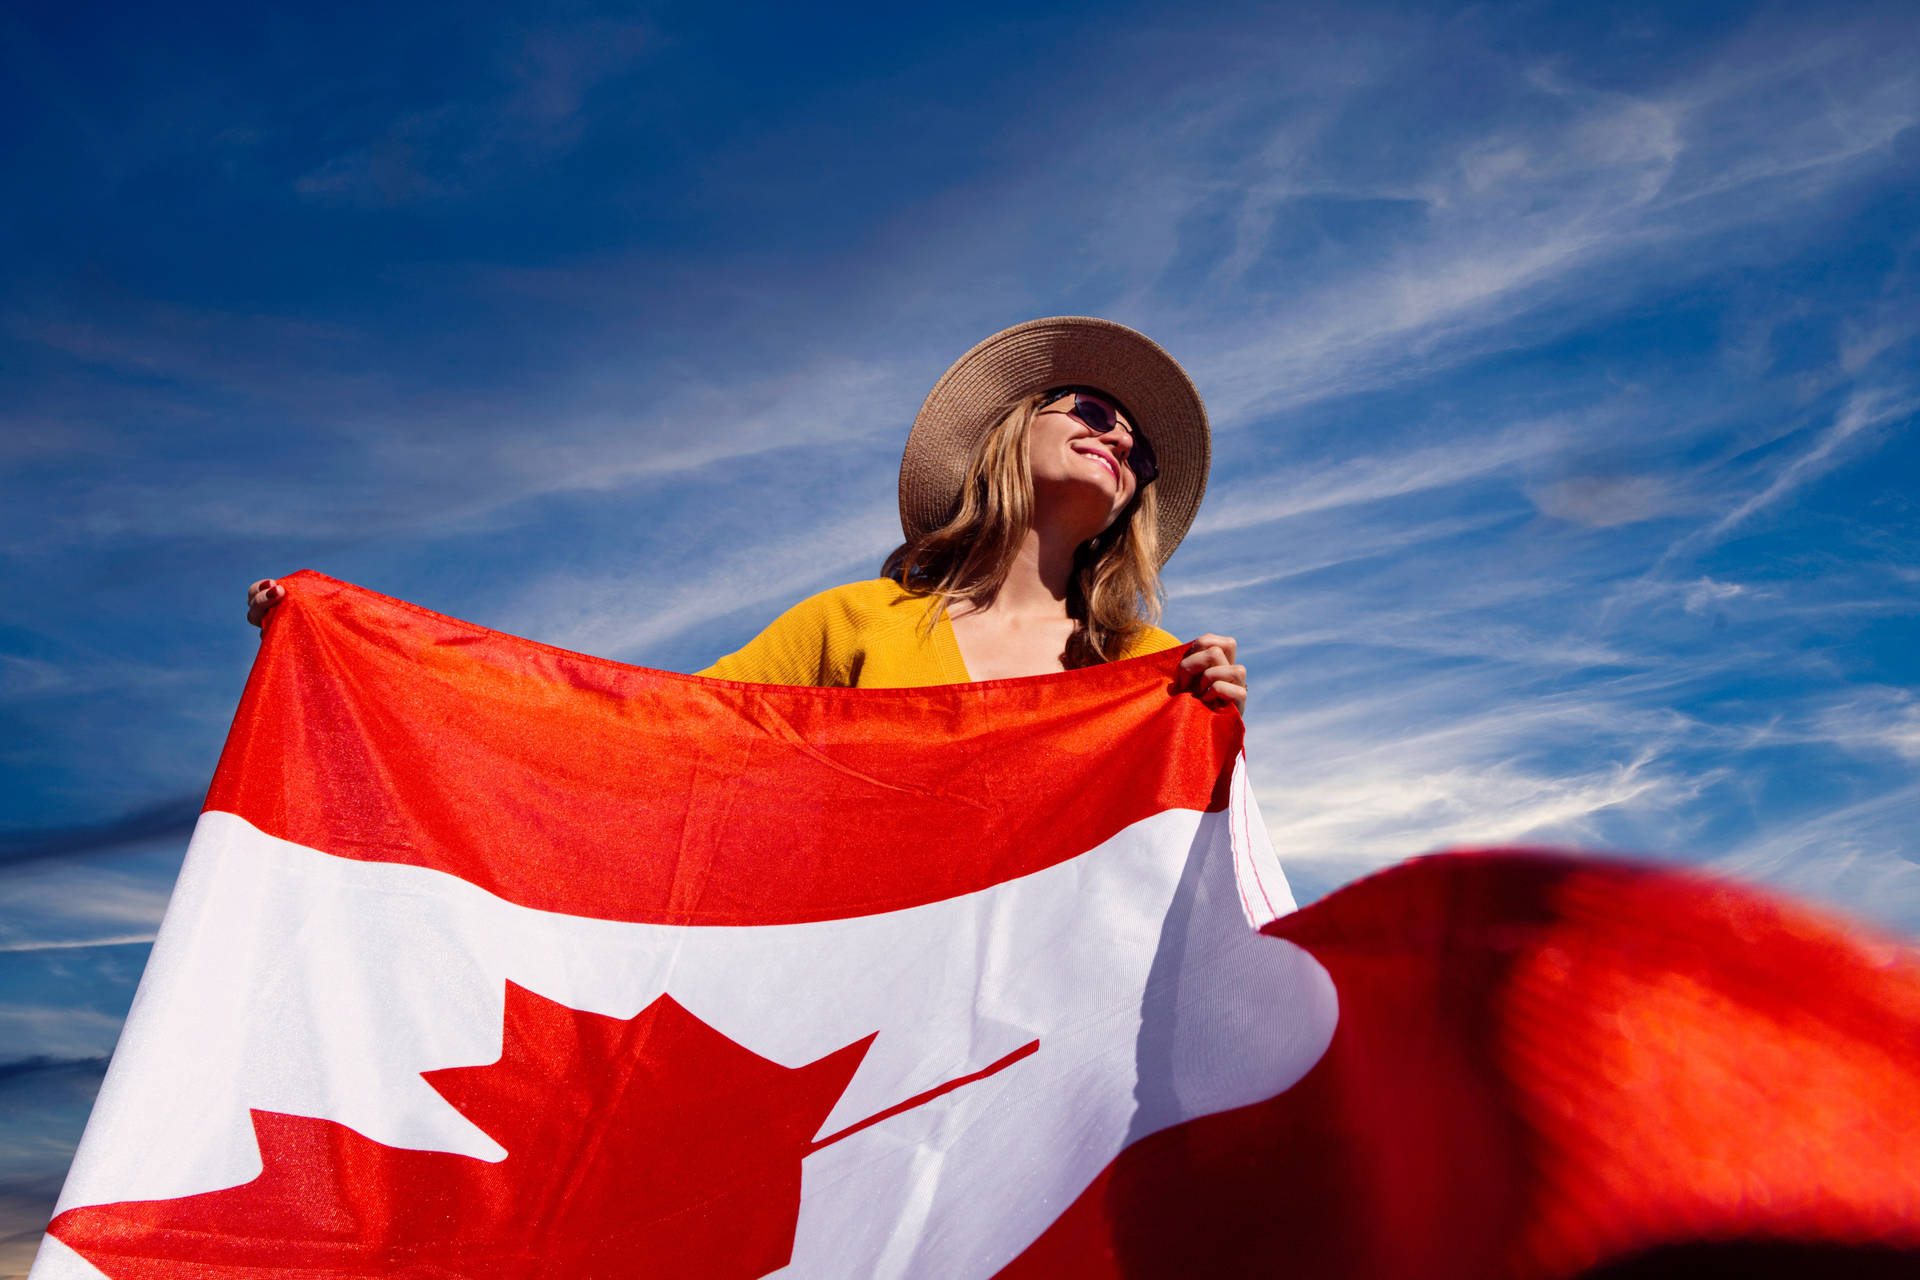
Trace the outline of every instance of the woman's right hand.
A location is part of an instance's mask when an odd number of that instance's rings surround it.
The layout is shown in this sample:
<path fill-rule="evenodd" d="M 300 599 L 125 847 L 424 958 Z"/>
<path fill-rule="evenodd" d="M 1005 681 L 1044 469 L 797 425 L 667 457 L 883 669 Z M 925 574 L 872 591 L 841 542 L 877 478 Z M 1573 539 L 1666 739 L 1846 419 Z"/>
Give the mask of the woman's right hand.
<path fill-rule="evenodd" d="M 267 614 L 286 596 L 285 588 L 273 579 L 269 578 L 254 582 L 247 588 L 247 619 L 250 624 L 261 627 Z"/>

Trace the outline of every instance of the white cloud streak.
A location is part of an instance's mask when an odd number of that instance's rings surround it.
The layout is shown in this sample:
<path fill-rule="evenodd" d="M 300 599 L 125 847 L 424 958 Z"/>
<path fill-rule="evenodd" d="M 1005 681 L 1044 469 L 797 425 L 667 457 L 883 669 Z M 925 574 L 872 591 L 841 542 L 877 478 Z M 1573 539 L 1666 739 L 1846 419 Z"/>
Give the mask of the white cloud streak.
<path fill-rule="evenodd" d="M 1920 806 L 1920 783 L 1909 782 L 1867 798 L 1825 807 L 1796 822 L 1776 825 L 1708 863 L 1710 869 L 1836 906 L 1911 937 L 1920 936 L 1920 866 L 1913 843 L 1913 815 Z"/>
<path fill-rule="evenodd" d="M 1882 388 L 1856 390 L 1849 395 L 1831 425 L 1817 435 L 1809 447 L 1789 461 L 1762 490 L 1749 497 L 1698 536 L 1707 543 L 1723 537 L 1762 510 L 1775 505 L 1839 463 L 1848 444 L 1868 429 L 1912 417 L 1920 408 L 1920 401 Z"/>
<path fill-rule="evenodd" d="M 1483 674 L 1423 687 L 1402 682 L 1373 696 L 1355 696 L 1295 711 L 1282 728 L 1262 727 L 1249 748 L 1263 814 L 1283 859 L 1336 866 L 1342 875 L 1357 874 L 1415 854 L 1452 846 L 1521 843 L 1591 844 L 1634 824 L 1674 832 L 1664 816 L 1697 794 L 1712 777 L 1679 763 L 1676 751 L 1700 730 L 1680 716 L 1598 694 L 1559 696 L 1498 692 L 1498 678 Z M 1623 824 L 1607 829 L 1599 820 L 1617 812 Z"/>
<path fill-rule="evenodd" d="M 1257 481 L 1242 480 L 1207 506 L 1196 524 L 1194 533 L 1202 535 L 1241 530 L 1293 517 L 1341 507 L 1359 506 L 1458 485 L 1507 472 L 1522 464 L 1552 456 L 1564 446 L 1570 434 L 1565 424 L 1549 421 L 1519 425 L 1488 438 L 1466 439 L 1378 456 L 1360 455 L 1312 468 L 1290 468 L 1268 473 Z"/>
<path fill-rule="evenodd" d="M 84 1009 L 0 1002 L 0 1042 L 20 1057 L 78 1058 L 103 1056 L 111 1053 L 123 1021 L 121 1017 Z"/>
<path fill-rule="evenodd" d="M 896 311 L 900 292 L 959 299 L 984 316 L 1009 316 L 1030 306 L 1006 257 L 1057 235 L 1078 235 L 1077 252 L 1123 268 L 1121 311 L 1187 355 L 1224 428 L 1321 400 L 1392 385 L 1543 336 L 1622 296 L 1622 259 L 1671 268 L 1683 245 L 1699 265 L 1726 261 L 1717 233 L 1792 216 L 1864 168 L 1888 163 L 1887 142 L 1920 116 L 1913 77 L 1876 66 L 1856 79 L 1865 32 L 1839 32 L 1812 49 L 1791 42 L 1665 95 L 1601 92 L 1533 67 L 1487 64 L 1517 108 L 1437 147 L 1423 169 L 1389 178 L 1355 176 L 1327 159 L 1327 134 L 1355 104 L 1401 73 L 1393 53 L 1360 41 L 1357 53 L 1293 45 L 1211 79 L 1206 94 L 1150 103 L 1077 141 L 1076 156 L 1140 198 L 1089 223 L 1075 204 L 1073 232 L 1040 217 L 1062 179 L 1058 154 L 912 209 L 856 263 L 822 263 L 835 293 L 804 342 L 757 344 L 789 354 L 713 385 L 670 367 L 545 369 L 551 380 L 468 394 L 415 385 L 373 334 L 273 317 L 154 312 L 127 329 L 122 305 L 113 321 L 15 316 L 14 332 L 84 357 L 194 385 L 235 389 L 337 436 L 366 475 L 332 487 L 327 505 L 222 477 L 144 485 L 129 475 L 103 487 L 67 527 L 119 539 L 193 528 L 291 537 L 460 527 L 541 495 L 600 490 L 781 448 L 820 446 L 902 427 L 928 380 L 951 356 L 935 330 L 892 331 L 872 319 Z M 1332 276 L 1278 293 L 1252 279 L 1280 217 L 1301 200 L 1401 201 L 1418 220 Z M 476 267 L 461 284 L 477 306 L 513 306 L 545 292 L 596 315 L 600 351 L 666 322 L 625 296 L 660 274 L 660 263 L 619 260 L 506 273 Z M 1463 451 L 1428 459 L 1417 446 L 1332 462 L 1327 497 L 1295 492 L 1209 508 L 1211 527 L 1442 485 Z M 1210 269 L 1205 310 L 1172 303 L 1155 293 L 1197 209 L 1230 198 L 1233 242 Z M 622 62 L 560 32 L 566 55 L 528 55 L 526 94 L 529 118 L 576 115 L 584 87 Z M 1483 440 L 1490 470 L 1556 447 L 1548 436 Z M 1768 94 L 1811 75 L 1825 76 L 1819 102 Z M 1739 121 L 1743 151 L 1717 153 L 1728 120 Z M 1246 158 L 1200 168 L 1223 151 Z M 1246 120 L 1269 122 L 1248 140 Z"/>
<path fill-rule="evenodd" d="M 150 944 L 155 940 L 157 934 L 153 932 L 99 938 L 0 942 L 0 953 L 30 953 Z"/>
<path fill-rule="evenodd" d="M 874 508 L 800 532 L 771 545 L 754 545 L 730 553 L 691 572 L 635 571 L 592 576 L 550 576 L 510 605 L 507 611 L 512 628 L 567 648 L 638 661 L 658 645 L 754 605 L 768 607 L 767 620 L 795 601 L 808 584 L 823 588 L 848 577 L 874 577 L 881 558 L 899 540 L 898 515 L 892 508 Z"/>
<path fill-rule="evenodd" d="M 77 358 L 232 394 L 332 435 L 339 482 L 261 493 L 239 472 L 190 482 L 126 472 L 98 482 L 47 535 L 114 540 L 212 531 L 229 536 L 450 538 L 536 520 L 537 498 L 655 500 L 660 483 L 897 440 L 930 380 L 979 333 L 1038 312 L 1097 309 L 1150 330 L 1194 370 L 1237 467 L 1224 471 L 1169 585 L 1179 608 L 1234 615 L 1255 669 L 1256 771 L 1276 836 L 1297 858 L 1364 865 L 1454 841 L 1644 837 L 1665 847 L 1698 831 L 1698 798 L 1762 740 L 1904 763 L 1913 757 L 1910 707 L 1826 702 L 1795 688 L 1776 712 L 1667 709 L 1759 672 L 1806 676 L 1815 657 L 1753 634 L 1707 635 L 1726 615 L 1784 627 L 1792 609 L 1840 609 L 1737 569 L 1677 563 L 1798 500 L 1917 405 L 1893 360 L 1917 328 L 1895 300 L 1844 318 L 1831 366 L 1787 378 L 1769 372 L 1771 334 L 1801 301 L 1766 298 L 1723 354 L 1725 382 L 1696 391 L 1652 361 L 1600 355 L 1541 377 L 1568 387 L 1450 405 L 1448 375 L 1594 327 L 1690 281 L 1744 273 L 1815 239 L 1850 191 L 1899 173 L 1898 139 L 1920 119 L 1920 83 L 1870 25 L 1832 26 L 1812 41 L 1768 18 L 1687 76 L 1625 92 L 1581 82 L 1578 65 L 1526 63 L 1448 45 L 1470 26 L 1407 18 L 1405 30 L 1245 47 L 1202 80 L 1107 111 L 1060 146 L 1023 115 L 1004 126 L 1005 164 L 944 189 L 932 184 L 884 225 L 809 261 L 667 264 L 640 252 L 550 267 L 470 267 L 418 279 L 486 311 L 569 318 L 591 330 L 594 355 L 481 387 L 418 382 L 368 331 L 186 313 L 14 329 Z M 695 554 L 646 565 L 556 558 L 505 602 L 503 626 L 574 648 L 640 660 L 729 622 L 712 655 L 811 588 L 868 572 L 895 537 L 890 503 L 829 517 L 801 510 L 770 531 L 744 522 Z M 1434 52 L 1470 53 L 1490 108 L 1434 122 L 1430 144 L 1381 165 L 1354 138 L 1392 145 L 1406 121 L 1377 114 Z M 747 357 L 715 370 L 624 355 L 684 318 L 669 295 L 695 279 L 731 281 L 725 305 L 693 318 Z M 525 119 L 574 120 L 601 63 L 526 91 Z M 1357 652 L 1379 658 L 1376 693 L 1333 705 L 1313 689 Z M 318 199 L 384 200 L 357 150 Z M 1810 411 L 1782 393 L 1833 395 L 1834 420 L 1789 451 Z M 1124 201 L 1061 199 L 1087 189 L 1127 191 Z M 646 518 L 684 518 L 679 491 Z"/>

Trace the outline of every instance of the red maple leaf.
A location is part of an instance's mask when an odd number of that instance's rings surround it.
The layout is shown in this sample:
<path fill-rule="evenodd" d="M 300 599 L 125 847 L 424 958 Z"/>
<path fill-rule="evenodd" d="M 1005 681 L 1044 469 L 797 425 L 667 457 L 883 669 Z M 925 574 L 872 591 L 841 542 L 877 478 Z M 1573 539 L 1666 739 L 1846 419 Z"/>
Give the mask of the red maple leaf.
<path fill-rule="evenodd" d="M 579 1278 L 635 1275 L 758 1277 L 790 1261 L 798 1217 L 803 1156 L 869 1122 L 815 1143 L 814 1136 L 862 1062 L 873 1035 L 794 1070 L 747 1051 L 663 995 L 629 1021 L 578 1011 L 507 984 L 503 1052 L 496 1064 L 431 1071 L 422 1077 L 510 1153 L 497 1164 L 458 1154 L 390 1148 L 330 1120 L 252 1111 L 264 1171 L 245 1185 L 181 1198 L 80 1207 L 58 1216 L 48 1230 L 115 1280 L 258 1280 L 261 1275 Z"/>

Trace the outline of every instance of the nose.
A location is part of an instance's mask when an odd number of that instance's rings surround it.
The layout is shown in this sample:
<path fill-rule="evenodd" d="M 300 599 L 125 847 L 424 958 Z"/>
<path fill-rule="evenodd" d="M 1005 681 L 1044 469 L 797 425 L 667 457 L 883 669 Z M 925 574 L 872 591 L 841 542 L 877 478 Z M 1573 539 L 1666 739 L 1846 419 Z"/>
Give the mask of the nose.
<path fill-rule="evenodd" d="M 1116 423 L 1114 427 L 1104 432 L 1096 432 L 1095 438 L 1107 443 L 1114 448 L 1116 455 L 1121 461 L 1125 461 L 1133 447 L 1131 433 L 1124 427 Z"/>

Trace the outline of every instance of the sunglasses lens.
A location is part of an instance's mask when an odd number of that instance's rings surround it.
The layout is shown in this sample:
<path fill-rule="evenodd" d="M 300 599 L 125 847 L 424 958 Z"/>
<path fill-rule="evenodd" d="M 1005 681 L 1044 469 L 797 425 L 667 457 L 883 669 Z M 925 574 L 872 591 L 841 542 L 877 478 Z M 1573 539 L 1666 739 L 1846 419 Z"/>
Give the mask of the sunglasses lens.
<path fill-rule="evenodd" d="M 1113 409 L 1101 402 L 1075 394 L 1074 399 L 1074 414 L 1102 435 L 1113 431 L 1117 418 Z"/>
<path fill-rule="evenodd" d="M 1131 439 L 1131 443 L 1127 456 L 1127 463 L 1135 473 L 1139 484 L 1143 485 L 1154 480 L 1158 475 L 1157 461 L 1151 445 L 1144 436 L 1134 433 Z"/>

